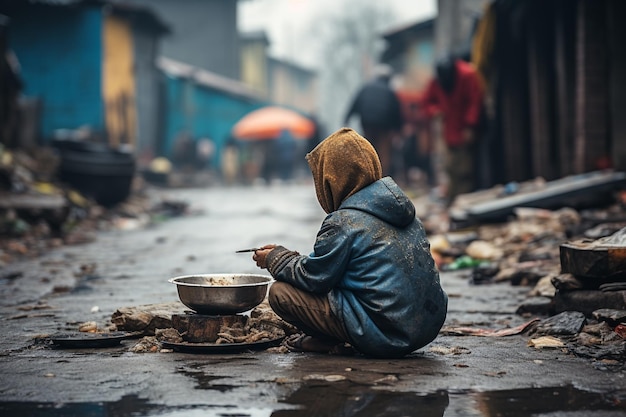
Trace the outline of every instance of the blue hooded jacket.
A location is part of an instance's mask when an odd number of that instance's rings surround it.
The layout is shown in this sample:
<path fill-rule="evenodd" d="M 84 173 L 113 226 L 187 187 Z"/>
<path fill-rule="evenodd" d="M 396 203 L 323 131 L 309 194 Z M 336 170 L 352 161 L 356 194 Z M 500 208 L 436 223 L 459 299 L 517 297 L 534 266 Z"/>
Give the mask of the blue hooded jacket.
<path fill-rule="evenodd" d="M 323 222 L 316 238 L 313 251 L 309 256 L 287 255 L 285 248 L 279 247 L 268 255 L 268 269 L 277 280 L 287 282 L 302 290 L 320 294 L 327 294 L 334 314 L 343 324 L 353 346 L 363 354 L 376 357 L 400 357 L 424 346 L 434 340 L 445 320 L 447 311 L 447 296 L 441 287 L 439 275 L 429 250 L 429 244 L 422 224 L 415 216 L 415 206 L 390 176 L 378 179 L 364 186 L 352 184 L 368 182 L 367 175 L 344 183 L 340 189 L 330 187 L 327 182 L 338 173 L 318 175 L 321 166 L 328 162 L 329 154 L 316 148 L 309 159 L 321 205 L 329 213 Z M 338 132 L 342 137 L 343 160 L 349 163 L 351 158 L 358 159 L 359 164 L 372 159 L 376 165 L 377 157 L 368 142 L 349 128 Z M 379 175 L 379 165 L 373 168 L 374 178 Z M 337 193 L 349 195 L 338 200 Z M 356 149 L 350 149 L 356 143 Z"/>

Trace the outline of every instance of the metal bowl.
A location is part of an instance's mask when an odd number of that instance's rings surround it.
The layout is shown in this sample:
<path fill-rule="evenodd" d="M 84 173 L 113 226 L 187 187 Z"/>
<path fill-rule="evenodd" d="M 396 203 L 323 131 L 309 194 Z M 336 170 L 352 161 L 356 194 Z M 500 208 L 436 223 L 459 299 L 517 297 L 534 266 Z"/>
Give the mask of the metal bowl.
<path fill-rule="evenodd" d="M 240 313 L 250 310 L 260 304 L 266 296 L 268 288 L 273 279 L 269 276 L 250 274 L 206 274 L 202 275 L 189 275 L 172 278 L 167 281 L 176 284 L 179 298 L 183 304 L 200 314 L 215 315 L 224 315 Z"/>

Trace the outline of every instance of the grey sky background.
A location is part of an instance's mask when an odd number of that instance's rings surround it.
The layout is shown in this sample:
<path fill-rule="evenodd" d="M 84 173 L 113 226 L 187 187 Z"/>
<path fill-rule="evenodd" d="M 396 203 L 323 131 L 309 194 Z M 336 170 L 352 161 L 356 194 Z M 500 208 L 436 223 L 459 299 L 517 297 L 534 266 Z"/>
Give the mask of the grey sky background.
<path fill-rule="evenodd" d="M 248 0 L 240 2 L 239 9 L 239 29 L 244 31 L 265 30 L 270 42 L 270 54 L 275 57 L 289 60 L 293 62 L 314 68 L 318 65 L 315 59 L 316 41 L 315 37 L 311 36 L 311 29 L 315 22 L 327 15 L 345 12 L 347 6 L 358 7 L 358 3 L 364 3 L 368 1 L 380 3 L 379 0 Z M 384 0 L 394 14 L 397 20 L 389 29 L 416 22 L 433 17 L 436 13 L 436 0 Z"/>

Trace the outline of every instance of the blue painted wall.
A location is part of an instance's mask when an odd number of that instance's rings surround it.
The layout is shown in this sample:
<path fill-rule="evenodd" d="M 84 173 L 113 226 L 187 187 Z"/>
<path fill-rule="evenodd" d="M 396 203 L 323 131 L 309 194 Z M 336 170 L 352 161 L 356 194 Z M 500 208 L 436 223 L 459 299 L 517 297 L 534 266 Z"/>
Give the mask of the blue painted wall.
<path fill-rule="evenodd" d="M 251 111 L 268 104 L 267 103 L 241 98 L 216 90 L 199 85 L 182 78 L 166 76 L 166 101 L 165 142 L 163 148 L 163 156 L 171 158 L 175 140 L 181 132 L 185 131 L 190 133 L 195 141 L 203 136 L 212 139 L 216 146 L 215 158 L 213 162 L 216 166 L 220 165 L 220 157 L 224 146 L 230 137 L 230 133 L 235 123 L 243 116 Z"/>
<path fill-rule="evenodd" d="M 10 45 L 19 59 L 25 84 L 24 94 L 30 97 L 39 97 L 43 100 L 42 131 L 43 141 L 48 140 L 55 129 L 74 129 L 86 124 L 98 131 L 104 130 L 104 111 L 101 91 L 102 69 L 102 19 L 101 10 L 97 8 L 63 9 L 44 7 L 31 9 L 26 13 L 11 16 Z"/>

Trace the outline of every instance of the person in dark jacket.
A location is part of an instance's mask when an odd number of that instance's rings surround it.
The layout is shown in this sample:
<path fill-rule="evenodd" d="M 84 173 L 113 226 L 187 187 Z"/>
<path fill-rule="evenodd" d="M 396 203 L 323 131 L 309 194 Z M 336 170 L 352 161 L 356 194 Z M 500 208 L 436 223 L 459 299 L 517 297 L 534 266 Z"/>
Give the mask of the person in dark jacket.
<path fill-rule="evenodd" d="M 400 136 L 404 121 L 400 102 L 390 85 L 391 71 L 385 67 L 381 67 L 376 77 L 363 85 L 356 95 L 345 117 L 345 124 L 348 125 L 353 115 L 359 116 L 363 134 L 372 144 L 378 153 L 381 161 L 384 176 L 393 172 L 393 149 L 394 141 Z"/>
<path fill-rule="evenodd" d="M 350 128 L 342 128 L 325 139 L 307 155 L 306 159 L 312 172 L 318 201 L 327 214 L 317 235 L 312 254 L 304 255 L 273 244 L 264 246 L 253 254 L 253 259 L 259 267 L 267 269 L 275 280 L 270 288 L 268 298 L 272 309 L 282 318 L 304 333 L 286 341 L 291 350 L 330 353 L 346 353 L 342 348 L 348 347 L 370 357 L 402 357 L 426 345 L 435 339 L 446 318 L 448 297 L 440 285 L 440 278 L 429 249 L 429 244 L 422 223 L 416 218 L 414 205 L 391 177 L 383 177 L 379 159 L 370 142 Z"/>

